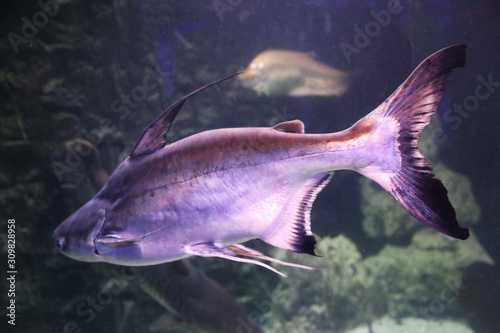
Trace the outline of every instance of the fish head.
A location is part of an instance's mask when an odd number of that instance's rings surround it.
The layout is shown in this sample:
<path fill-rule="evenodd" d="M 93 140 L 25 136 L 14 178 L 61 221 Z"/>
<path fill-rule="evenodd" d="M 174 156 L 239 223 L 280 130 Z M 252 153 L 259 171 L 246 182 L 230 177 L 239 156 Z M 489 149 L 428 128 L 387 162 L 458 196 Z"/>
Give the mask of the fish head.
<path fill-rule="evenodd" d="M 244 81 L 246 81 L 254 79 L 259 77 L 264 69 L 265 65 L 265 63 L 261 60 L 257 58 L 253 60 L 252 61 L 242 74 L 239 75 L 238 78 Z"/>
<path fill-rule="evenodd" d="M 253 59 L 243 73 L 238 76 L 245 88 L 254 89 L 258 94 L 271 95 L 288 95 L 294 88 L 299 87 L 303 84 L 304 77 L 304 73 L 301 73 L 301 65 L 299 64 L 305 56 L 303 53 L 283 50 L 268 50 L 261 53 Z"/>
<path fill-rule="evenodd" d="M 266 73 L 262 71 L 262 69 L 264 64 L 262 62 L 258 62 L 252 61 L 249 66 L 245 69 L 243 73 L 238 76 L 238 78 L 241 82 L 244 87 L 250 89 L 255 89 L 260 93 L 258 86 L 263 80 L 262 76 Z"/>
<path fill-rule="evenodd" d="M 65 220 L 59 226 L 53 233 L 53 239 L 58 250 L 63 254 L 73 259 L 88 262 L 92 262 L 103 261 L 96 246 L 96 241 L 104 225 L 106 218 L 106 210 L 110 208 L 111 204 L 107 201 L 96 198 L 93 198 Z"/>
<path fill-rule="evenodd" d="M 271 56 L 273 51 L 265 51 L 257 56 L 253 59 L 245 70 L 238 77 L 242 82 L 243 86 L 247 88 L 254 89 L 260 93 L 263 91 L 259 91 L 259 86 L 263 82 L 267 81 L 267 77 L 268 73 L 270 67 L 272 67 L 273 57 Z"/>

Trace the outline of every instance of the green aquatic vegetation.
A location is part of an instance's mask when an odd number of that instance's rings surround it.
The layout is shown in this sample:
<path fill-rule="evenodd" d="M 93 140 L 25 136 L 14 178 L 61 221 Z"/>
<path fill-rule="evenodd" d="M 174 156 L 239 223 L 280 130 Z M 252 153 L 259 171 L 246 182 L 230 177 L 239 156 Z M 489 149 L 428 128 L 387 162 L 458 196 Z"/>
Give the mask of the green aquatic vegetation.
<path fill-rule="evenodd" d="M 361 185 L 361 209 L 363 216 L 363 230 L 370 238 L 387 239 L 407 238 L 417 230 L 423 227 L 400 205 L 380 187 L 369 179 L 363 178 L 359 180 Z"/>
<path fill-rule="evenodd" d="M 375 274 L 382 283 L 386 293 L 388 307 L 387 314 L 393 318 L 409 316 L 425 317 L 458 314 L 456 298 L 466 286 L 462 286 L 462 270 L 474 262 L 493 263 L 491 259 L 474 236 L 467 242 L 462 242 L 428 230 L 422 229 L 415 233 L 409 246 L 397 246 L 388 244 L 376 255 L 366 258 L 365 263 Z M 431 310 L 440 312 L 434 314 Z M 433 308 L 439 305 L 439 309 Z"/>
<path fill-rule="evenodd" d="M 385 298 L 383 286 L 372 269 L 365 264 L 362 257 L 355 244 L 345 236 L 341 235 L 334 238 L 325 237 L 318 240 L 317 252 L 321 257 L 309 257 L 276 249 L 275 255 L 278 259 L 316 267 L 323 267 L 327 269 L 313 272 L 285 267 L 281 268 L 288 278 L 280 281 L 270 299 L 274 305 L 272 317 L 273 321 L 266 324 L 270 332 L 276 332 L 287 331 L 292 328 L 298 331 L 302 328 L 308 331 L 341 331 L 361 324 L 365 324 L 385 313 Z"/>

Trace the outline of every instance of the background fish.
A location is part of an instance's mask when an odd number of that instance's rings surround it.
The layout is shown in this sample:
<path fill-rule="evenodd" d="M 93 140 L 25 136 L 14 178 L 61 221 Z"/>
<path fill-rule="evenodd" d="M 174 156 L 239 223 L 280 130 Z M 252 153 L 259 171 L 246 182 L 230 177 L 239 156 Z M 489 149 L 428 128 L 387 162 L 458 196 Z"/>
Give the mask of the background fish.
<path fill-rule="evenodd" d="M 309 54 L 301 52 L 284 50 L 268 50 L 261 53 L 253 59 L 245 72 L 238 77 L 243 81 L 245 86 L 252 88 L 259 93 L 271 95 L 308 96 L 312 95 L 327 96 L 333 95 L 338 96 L 343 94 L 348 90 L 350 75 L 346 72 L 336 69 L 313 59 Z"/>
<path fill-rule="evenodd" d="M 140 277 L 140 285 L 142 289 L 163 306 L 178 317 L 182 321 L 191 323 L 204 332 L 235 332 L 244 328 L 249 332 L 257 333 L 262 331 L 254 323 L 248 320 L 249 315 L 242 306 L 237 303 L 232 296 L 228 293 L 216 282 L 187 260 L 183 260 L 165 264 L 146 267 L 133 267 L 134 274 Z"/>
<path fill-rule="evenodd" d="M 53 234 L 54 243 L 63 254 L 80 261 L 102 261 L 131 266 L 151 265 L 181 259 L 189 256 L 218 257 L 260 265 L 276 272 L 273 268 L 257 260 L 242 258 L 237 255 L 263 259 L 297 267 L 306 267 L 276 260 L 239 244 L 251 239 L 259 238 L 274 246 L 291 251 L 314 254 L 315 239 L 311 231 L 310 214 L 315 197 L 329 182 L 335 169 L 354 170 L 378 183 L 421 223 L 455 238 L 466 239 L 469 235 L 468 230 L 459 226 L 444 186 L 431 172 L 431 168 L 418 150 L 418 136 L 429 122 L 443 93 L 452 70 L 465 65 L 465 45 L 457 45 L 440 50 L 423 61 L 400 87 L 375 110 L 344 131 L 326 134 L 304 134 L 304 123 L 298 120 L 281 123 L 271 128 L 242 128 L 220 129 L 199 133 L 166 146 L 166 134 L 177 114 L 187 99 L 198 92 L 227 78 L 214 82 L 187 95 L 175 103 L 145 130 L 127 159 L 121 163 L 98 194 L 62 223 Z"/>

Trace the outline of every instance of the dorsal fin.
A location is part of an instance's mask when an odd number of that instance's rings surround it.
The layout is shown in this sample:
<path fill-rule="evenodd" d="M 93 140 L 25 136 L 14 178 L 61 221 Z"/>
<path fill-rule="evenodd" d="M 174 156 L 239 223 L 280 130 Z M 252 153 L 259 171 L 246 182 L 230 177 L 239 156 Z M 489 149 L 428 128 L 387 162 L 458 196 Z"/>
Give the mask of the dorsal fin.
<path fill-rule="evenodd" d="M 288 121 L 280 123 L 274 126 L 273 129 L 277 130 L 278 131 L 289 133 L 304 133 L 304 124 L 302 121 L 298 120 L 291 120 L 293 121 Z"/>
<path fill-rule="evenodd" d="M 144 131 L 132 150 L 130 157 L 136 157 L 152 153 L 164 147 L 168 143 L 166 135 L 177 114 L 187 99 L 197 93 L 205 89 L 242 73 L 242 71 L 238 72 L 238 73 L 228 76 L 206 85 L 188 94 L 177 101 L 168 108 L 147 128 Z"/>

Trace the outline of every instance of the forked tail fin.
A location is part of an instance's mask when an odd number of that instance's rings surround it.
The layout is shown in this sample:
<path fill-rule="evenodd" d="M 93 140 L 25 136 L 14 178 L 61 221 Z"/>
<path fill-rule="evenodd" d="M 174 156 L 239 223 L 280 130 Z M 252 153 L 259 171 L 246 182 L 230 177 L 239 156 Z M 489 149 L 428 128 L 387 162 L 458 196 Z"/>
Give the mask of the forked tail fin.
<path fill-rule="evenodd" d="M 444 92 L 452 70 L 465 65 L 466 45 L 455 45 L 443 49 L 433 54 L 426 59 L 415 69 L 404 83 L 396 89 L 394 93 L 367 117 L 367 119 L 376 119 L 377 124 L 389 120 L 396 123 L 398 128 L 397 141 L 398 156 L 401 160 L 401 166 L 397 172 L 387 173 L 380 169 L 359 170 L 362 174 L 376 181 L 403 206 L 413 216 L 421 223 L 445 234 L 460 239 L 466 239 L 469 235 L 468 229 L 460 227 L 456 219 L 455 211 L 448 198 L 447 191 L 442 182 L 431 173 L 432 168 L 420 152 L 417 141 L 422 130 L 430 121 L 430 117 L 436 110 L 438 104 Z"/>

